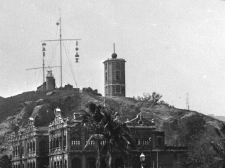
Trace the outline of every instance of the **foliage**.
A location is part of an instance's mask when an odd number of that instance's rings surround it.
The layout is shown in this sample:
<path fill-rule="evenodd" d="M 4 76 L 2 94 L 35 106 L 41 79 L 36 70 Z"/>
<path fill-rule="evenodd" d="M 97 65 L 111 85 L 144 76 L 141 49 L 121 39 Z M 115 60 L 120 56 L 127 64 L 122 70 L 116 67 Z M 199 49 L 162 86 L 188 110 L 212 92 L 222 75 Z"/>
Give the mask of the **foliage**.
<path fill-rule="evenodd" d="M 3 168 L 11 168 L 12 166 L 11 165 L 11 161 L 7 155 L 5 155 L 1 157 L 0 162 L 0 167 Z"/>
<path fill-rule="evenodd" d="M 188 151 L 186 159 L 183 161 L 183 165 L 184 167 L 193 168 L 217 168 L 219 167 L 219 163 L 215 160 L 215 153 L 211 147 L 210 149 L 210 139 L 208 139 L 208 135 L 206 134 L 205 134 L 201 136 L 202 137 L 191 144 L 191 146 L 189 143 L 189 151 Z"/>
<path fill-rule="evenodd" d="M 12 120 L 8 122 L 8 128 L 10 131 L 15 133 L 15 135 L 17 135 L 19 130 L 19 126 L 17 122 L 17 120 Z"/>
<path fill-rule="evenodd" d="M 177 160 L 176 164 L 176 168 L 218 168 L 220 163 L 215 159 L 216 153 L 213 151 L 212 146 L 210 149 L 210 144 L 211 140 L 208 135 L 206 127 L 206 122 L 202 115 L 198 114 L 194 114 L 186 119 L 185 126 L 184 125 L 182 129 L 183 129 L 181 134 L 183 135 L 182 137 L 183 143 L 187 144 L 188 150 L 187 154 Z"/>
<path fill-rule="evenodd" d="M 225 168 L 225 125 L 224 122 L 221 128 L 222 129 L 215 128 L 215 132 L 216 132 L 220 139 L 220 142 L 217 142 L 217 143 L 213 141 L 212 140 L 211 144 L 214 150 L 217 154 L 220 161 L 222 161 L 223 167 L 224 168 Z"/>
<path fill-rule="evenodd" d="M 146 102 L 151 102 L 152 103 L 152 107 L 153 106 L 159 103 L 159 101 L 162 97 L 163 96 L 155 92 L 151 93 L 153 94 L 147 93 L 143 93 L 143 96 L 138 96 L 133 98 L 136 99 L 136 100 L 145 102 L 148 101 Z"/>
<path fill-rule="evenodd" d="M 197 141 L 199 140 L 206 130 L 206 122 L 202 116 L 203 115 L 195 114 L 188 118 L 185 124 L 185 128 L 184 126 L 183 129 L 182 136 L 183 134 L 182 141 L 186 144 L 191 145 Z"/>
<path fill-rule="evenodd" d="M 86 88 L 83 88 L 82 91 L 83 92 L 89 93 L 94 95 L 101 96 L 102 96 L 100 93 L 99 94 L 97 89 L 94 89 L 94 90 L 90 87 Z"/>
<path fill-rule="evenodd" d="M 97 105 L 91 102 L 88 106 L 88 112 L 83 113 L 83 117 L 82 121 L 85 126 L 93 132 L 92 136 L 90 137 L 85 146 L 85 149 L 91 140 L 95 141 L 96 149 L 97 149 L 97 153 L 96 168 L 100 168 L 100 159 L 101 161 L 104 157 L 106 161 L 109 168 L 111 167 L 112 155 L 113 150 L 117 149 L 121 151 L 123 153 L 129 153 L 129 148 L 134 147 L 135 141 L 129 134 L 129 130 L 125 123 L 124 123 L 120 120 L 119 115 L 118 113 L 113 111 L 109 108 L 103 107 L 101 105 Z M 106 143 L 101 143 L 101 142 L 105 142 Z"/>

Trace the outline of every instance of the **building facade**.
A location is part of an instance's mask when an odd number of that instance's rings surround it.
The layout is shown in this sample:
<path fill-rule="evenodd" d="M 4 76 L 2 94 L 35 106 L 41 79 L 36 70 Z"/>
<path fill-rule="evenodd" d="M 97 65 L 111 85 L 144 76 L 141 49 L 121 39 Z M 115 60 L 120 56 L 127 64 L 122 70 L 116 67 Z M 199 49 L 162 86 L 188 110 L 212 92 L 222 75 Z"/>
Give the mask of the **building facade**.
<path fill-rule="evenodd" d="M 61 110 L 57 108 L 54 112 L 55 114 L 55 118 L 48 128 L 44 127 L 40 128 L 35 128 L 32 119 L 29 123 L 26 129 L 17 136 L 12 136 L 10 140 L 13 148 L 12 161 L 13 168 L 91 168 L 95 168 L 96 154 L 94 141 L 90 141 L 87 148 L 83 149 L 87 141 L 92 134 L 92 132 L 84 127 L 79 119 L 80 113 L 74 113 L 74 119 L 62 118 Z M 149 120 L 143 117 L 140 112 L 135 119 L 125 121 L 127 124 L 131 131 L 131 135 L 136 141 L 136 148 L 130 151 L 130 155 L 125 155 L 117 150 L 114 151 L 112 161 L 112 167 L 115 168 L 126 168 L 124 167 L 140 168 L 140 156 L 142 152 L 146 157 L 145 166 L 153 168 L 174 168 L 174 161 L 182 154 L 187 151 L 187 147 L 171 147 L 166 145 L 165 142 L 164 132 L 156 130 L 154 120 Z M 102 159 L 102 167 L 106 167 L 106 163 Z M 106 143 L 103 140 L 102 144 Z"/>
<path fill-rule="evenodd" d="M 105 96 L 121 96 L 125 97 L 126 96 L 125 77 L 125 60 L 121 58 L 117 58 L 117 54 L 115 52 L 112 54 L 112 58 L 110 58 L 102 63 L 104 63 L 104 76 L 105 92 Z"/>
<path fill-rule="evenodd" d="M 41 127 L 37 128 L 34 126 L 34 122 L 33 119 L 30 119 L 28 124 L 26 128 L 22 130 L 19 131 L 17 136 L 14 132 L 9 138 L 8 136 L 8 141 L 10 141 L 12 146 L 12 168 L 45 168 L 48 164 L 49 163 L 48 156 L 48 128 L 46 127 Z"/>

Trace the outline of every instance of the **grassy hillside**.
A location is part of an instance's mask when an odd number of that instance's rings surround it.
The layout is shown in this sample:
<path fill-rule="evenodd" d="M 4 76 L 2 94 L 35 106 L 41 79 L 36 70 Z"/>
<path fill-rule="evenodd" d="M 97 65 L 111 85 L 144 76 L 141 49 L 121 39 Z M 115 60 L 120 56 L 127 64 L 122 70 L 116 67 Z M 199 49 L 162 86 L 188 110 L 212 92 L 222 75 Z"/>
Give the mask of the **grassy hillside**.
<path fill-rule="evenodd" d="M 209 116 L 204 115 L 200 113 L 183 109 L 178 109 L 166 104 L 159 103 L 152 106 L 152 102 L 150 101 L 137 100 L 132 98 L 118 97 L 106 97 L 98 96 L 73 90 L 69 91 L 58 90 L 51 94 L 46 96 L 46 92 L 28 92 L 8 98 L 0 99 L 0 139 L 8 129 L 8 123 L 11 121 L 18 123 L 20 128 L 22 128 L 27 124 L 29 117 L 35 118 L 35 126 L 47 126 L 54 118 L 54 108 L 59 107 L 62 111 L 63 117 L 73 117 L 73 113 L 78 110 L 85 109 L 88 102 L 93 102 L 102 104 L 104 103 L 120 113 L 124 120 L 134 118 L 138 113 L 142 112 L 143 116 L 151 119 L 154 118 L 157 130 L 161 130 L 165 131 L 166 143 L 168 145 L 185 145 L 193 140 L 189 138 L 193 136 L 201 138 L 204 134 L 207 140 L 206 144 L 209 146 L 210 141 L 217 141 L 218 139 L 214 129 L 221 127 L 222 122 Z"/>

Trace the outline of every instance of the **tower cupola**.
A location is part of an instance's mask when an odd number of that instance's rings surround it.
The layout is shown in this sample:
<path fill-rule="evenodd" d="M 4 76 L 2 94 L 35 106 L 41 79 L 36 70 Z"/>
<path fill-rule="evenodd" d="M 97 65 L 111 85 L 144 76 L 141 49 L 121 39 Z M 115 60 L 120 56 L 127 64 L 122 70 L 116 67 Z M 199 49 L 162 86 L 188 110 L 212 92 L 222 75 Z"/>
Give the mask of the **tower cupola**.
<path fill-rule="evenodd" d="M 115 52 L 115 43 L 113 44 L 114 52 L 112 55 L 112 58 L 115 59 L 117 58 L 117 54 Z"/>

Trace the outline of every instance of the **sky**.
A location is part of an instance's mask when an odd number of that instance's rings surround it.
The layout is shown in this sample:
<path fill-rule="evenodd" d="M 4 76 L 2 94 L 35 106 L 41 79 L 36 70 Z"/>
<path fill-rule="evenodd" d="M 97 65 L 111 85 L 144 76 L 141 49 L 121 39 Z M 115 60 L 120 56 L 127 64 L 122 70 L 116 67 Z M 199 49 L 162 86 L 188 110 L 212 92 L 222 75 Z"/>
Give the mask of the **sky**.
<path fill-rule="evenodd" d="M 162 95 L 162 100 L 178 108 L 185 109 L 188 92 L 190 109 L 204 114 L 225 115 L 225 2 L 218 0 L 124 0 L 104 0 L 100 1 L 88 0 L 19 0 L 0 0 L 0 7 L 0 82 L 0 96 L 5 97 L 13 96 L 24 92 L 36 90 L 37 86 L 42 85 L 42 69 L 32 70 L 25 70 L 42 66 L 42 40 L 48 40 L 59 39 L 59 28 L 56 24 L 61 14 L 62 38 L 82 39 L 78 42 L 80 59 L 79 63 L 75 63 L 75 41 L 63 41 L 63 86 L 68 83 L 80 88 L 91 87 L 104 95 L 104 71 L 103 62 L 110 57 L 113 52 L 113 43 L 115 43 L 117 56 L 126 60 L 126 97 L 140 96 L 144 93 L 156 92 Z M 45 62 L 46 66 L 59 66 L 59 42 L 46 42 L 46 51 Z M 59 68 L 51 68 L 56 79 L 56 85 L 60 87 L 60 73 Z"/>

